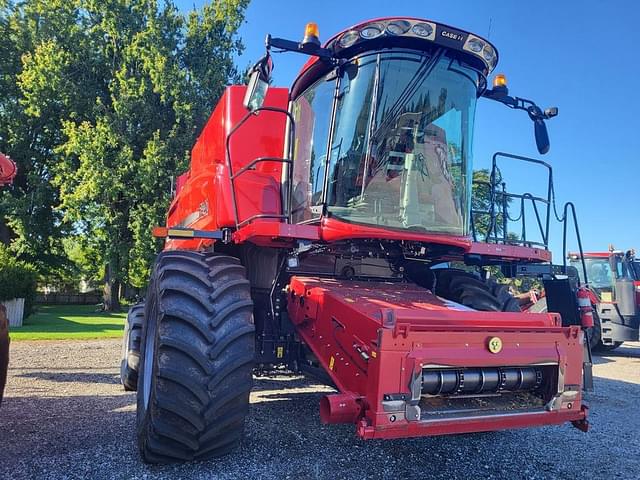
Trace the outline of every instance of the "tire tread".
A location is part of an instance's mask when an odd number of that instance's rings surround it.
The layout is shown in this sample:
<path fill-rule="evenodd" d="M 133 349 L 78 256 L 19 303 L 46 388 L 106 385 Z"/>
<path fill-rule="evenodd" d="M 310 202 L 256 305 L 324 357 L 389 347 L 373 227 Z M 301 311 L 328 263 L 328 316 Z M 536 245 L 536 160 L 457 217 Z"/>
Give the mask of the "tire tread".
<path fill-rule="evenodd" d="M 255 347 L 250 286 L 239 260 L 225 255 L 182 251 L 160 253 L 153 272 L 149 295 L 155 295 L 157 312 L 157 338 L 154 371 L 154 376 L 148 408 L 144 412 L 144 403 L 139 392 L 138 407 L 139 412 L 138 435 L 142 456 L 148 463 L 165 463 L 217 457 L 234 450 L 241 441 L 245 417 L 249 409 L 249 395 L 252 385 L 252 373 Z"/>

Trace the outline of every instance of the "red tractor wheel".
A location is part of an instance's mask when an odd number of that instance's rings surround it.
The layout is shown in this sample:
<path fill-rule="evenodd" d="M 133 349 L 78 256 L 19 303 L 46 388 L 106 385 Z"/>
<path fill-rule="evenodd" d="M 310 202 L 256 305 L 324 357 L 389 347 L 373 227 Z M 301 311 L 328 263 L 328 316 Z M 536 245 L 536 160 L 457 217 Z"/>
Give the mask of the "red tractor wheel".
<path fill-rule="evenodd" d="M 239 260 L 225 255 L 182 251 L 168 251 L 160 254 L 153 269 L 146 301 L 145 319 L 142 331 L 142 349 L 137 394 L 138 441 L 143 459 L 150 463 L 168 463 L 221 456 L 235 449 L 241 440 L 245 417 L 248 411 L 255 346 L 250 286 Z"/>
<path fill-rule="evenodd" d="M 126 391 L 135 391 L 137 388 L 140 354 L 141 342 L 141 333 L 144 317 L 144 303 L 140 303 L 130 307 L 126 320 L 124 333 L 120 375 L 122 385 Z"/>

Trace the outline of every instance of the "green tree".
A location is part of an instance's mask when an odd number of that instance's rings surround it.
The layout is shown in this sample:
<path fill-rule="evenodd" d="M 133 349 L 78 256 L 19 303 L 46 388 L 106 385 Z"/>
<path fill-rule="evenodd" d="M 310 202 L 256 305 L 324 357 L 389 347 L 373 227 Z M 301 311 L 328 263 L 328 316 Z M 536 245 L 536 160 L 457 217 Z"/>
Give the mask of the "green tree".
<path fill-rule="evenodd" d="M 183 16 L 171 1 L 141 0 L 29 0 L 16 6 L 4 2 L 1 16 L 13 40 L 9 47 L 23 54 L 5 61 L 16 77 L 5 102 L 15 106 L 10 118 L 14 127 L 7 151 L 19 162 L 22 178 L 9 205 L 9 224 L 18 237 L 12 243 L 12 248 L 22 253 L 30 251 L 46 265 L 54 262 L 41 256 L 28 230 L 30 205 L 47 205 L 40 233 L 40 241 L 46 238 L 49 243 L 47 250 L 67 259 L 70 254 L 76 263 L 90 261 L 92 265 L 79 265 L 84 274 L 104 277 L 106 309 L 118 309 L 121 284 L 143 287 L 159 245 L 150 235 L 151 226 L 163 223 L 169 200 L 170 178 L 186 168 L 189 150 L 226 84 L 239 79 L 233 59 L 243 48 L 237 33 L 249 0 L 217 0 Z M 72 243 L 61 243 L 60 238 L 73 238 Z"/>
<path fill-rule="evenodd" d="M 492 207 L 491 188 L 491 175 L 489 169 L 481 169 L 473 171 L 472 196 L 472 209 L 477 212 L 490 212 Z M 499 190 L 499 185 L 503 179 L 498 178 L 494 180 L 498 186 L 496 189 L 496 198 L 494 199 L 495 209 L 495 223 L 492 229 L 491 234 L 492 238 L 495 236 L 501 237 L 503 233 L 502 195 Z M 489 214 L 480 214 L 476 213 L 474 216 L 474 227 L 478 241 L 484 241 L 489 230 L 491 218 Z M 517 239 L 517 235 L 510 232 L 506 236 L 511 240 Z M 511 203 L 509 198 L 507 204 Z"/>

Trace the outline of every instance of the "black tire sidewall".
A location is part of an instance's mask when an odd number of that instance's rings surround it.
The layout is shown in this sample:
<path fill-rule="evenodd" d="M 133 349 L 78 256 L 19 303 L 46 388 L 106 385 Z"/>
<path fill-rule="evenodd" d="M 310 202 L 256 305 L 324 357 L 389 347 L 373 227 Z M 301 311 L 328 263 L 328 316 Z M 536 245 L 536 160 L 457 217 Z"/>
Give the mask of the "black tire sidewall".
<path fill-rule="evenodd" d="M 134 330 L 141 330 L 144 325 L 144 314 L 142 323 L 134 321 L 140 312 L 136 310 L 144 309 L 144 304 L 136 304 L 129 309 L 125 329 L 123 336 L 123 342 L 122 355 L 120 367 L 120 375 L 121 383 L 126 391 L 135 391 L 137 387 L 138 374 L 140 366 L 140 350 L 136 351 L 133 347 L 133 334 Z M 138 364 L 136 369 L 130 360 L 132 356 L 137 357 Z M 143 344 L 140 340 L 140 349 Z"/>
<path fill-rule="evenodd" d="M 144 316 L 145 320 L 142 325 L 140 357 L 137 390 L 137 427 L 139 447 L 141 452 L 145 451 L 145 443 L 148 436 L 146 432 L 149 427 L 149 417 L 152 413 L 157 370 L 157 365 L 155 358 L 147 359 L 145 354 L 147 342 L 150 341 L 155 345 L 153 351 L 157 352 L 159 329 L 157 328 L 158 316 L 158 307 L 157 276 L 160 257 L 158 257 L 158 261 L 156 261 L 147 293 L 145 304 Z M 144 397 L 144 377 L 145 365 L 148 360 L 154 362 L 151 372 L 149 400 L 147 406 L 145 406 Z M 154 321 L 153 338 L 148 338 L 149 329 L 150 323 Z"/>

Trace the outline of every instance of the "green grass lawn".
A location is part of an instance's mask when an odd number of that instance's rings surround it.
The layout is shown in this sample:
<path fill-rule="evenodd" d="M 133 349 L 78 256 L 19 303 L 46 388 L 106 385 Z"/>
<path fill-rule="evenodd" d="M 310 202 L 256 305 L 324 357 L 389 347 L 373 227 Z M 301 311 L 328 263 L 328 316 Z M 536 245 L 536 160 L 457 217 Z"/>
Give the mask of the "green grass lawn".
<path fill-rule="evenodd" d="M 122 336 L 123 329 L 126 312 L 120 313 L 107 313 L 97 311 L 97 307 L 93 305 L 38 305 L 35 312 L 23 321 L 23 327 L 10 327 L 10 334 L 12 341 L 28 340 L 67 339 L 117 338 Z"/>

